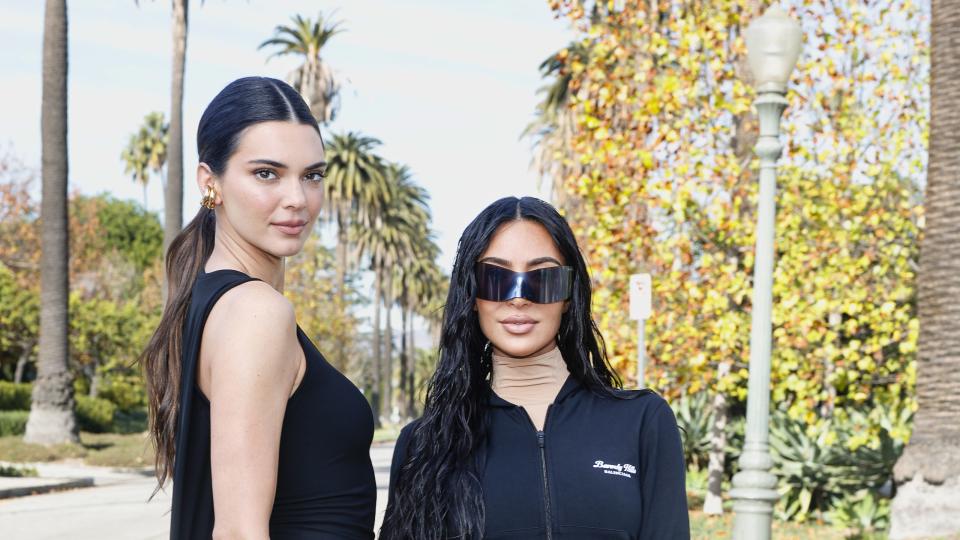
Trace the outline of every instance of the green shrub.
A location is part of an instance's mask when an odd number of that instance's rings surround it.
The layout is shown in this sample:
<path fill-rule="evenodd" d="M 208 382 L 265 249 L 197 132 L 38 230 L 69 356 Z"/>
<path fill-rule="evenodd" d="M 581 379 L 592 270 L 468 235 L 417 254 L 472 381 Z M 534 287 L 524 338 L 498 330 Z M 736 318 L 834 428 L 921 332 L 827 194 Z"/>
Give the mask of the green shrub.
<path fill-rule="evenodd" d="M 698 470 L 706 467 L 711 447 L 711 432 L 715 416 L 712 410 L 709 395 L 705 390 L 691 395 L 686 395 L 674 403 L 672 407 L 681 431 L 681 436 L 683 443 L 685 461 L 687 466 Z"/>
<path fill-rule="evenodd" d="M 884 526 L 884 507 L 876 499 L 876 491 L 891 478 L 893 466 L 903 450 L 903 441 L 890 436 L 890 432 L 902 423 L 909 423 L 911 419 L 909 410 L 899 414 L 883 413 L 881 409 L 864 412 L 851 409 L 839 411 L 832 420 L 808 427 L 804 422 L 792 419 L 783 411 L 774 410 L 771 419 L 770 446 L 774 464 L 773 473 L 778 477 L 781 496 L 777 506 L 778 517 L 802 522 L 812 517 L 832 517 L 844 523 L 855 520 L 863 530 Z M 861 444 L 862 440 L 870 440 L 871 444 Z"/>
<path fill-rule="evenodd" d="M 31 404 L 31 399 L 32 385 L 29 383 L 16 383 L 5 381 L 0 381 L 0 411 L 29 411 Z"/>
<path fill-rule="evenodd" d="M 867 534 L 885 531 L 890 526 L 890 501 L 881 497 L 873 490 L 861 490 L 855 493 L 844 497 L 836 503 L 830 513 L 830 520 L 833 524 L 847 527 L 857 532 L 861 537 Z"/>
<path fill-rule="evenodd" d="M 0 465 L 0 477 L 38 477 L 38 472 L 36 468 L 28 466 L 6 466 Z"/>
<path fill-rule="evenodd" d="M 12 411 L 0 411 L 0 437 L 16 435 L 23 435 L 29 415 L 29 411 L 23 411 L 16 410 Z"/>
<path fill-rule="evenodd" d="M 98 398 L 93 398 L 79 394 L 76 398 L 76 405 L 77 421 L 81 430 L 96 433 L 107 433 L 112 431 L 114 423 L 114 418 L 117 408 L 115 404 L 107 400 Z"/>
<path fill-rule="evenodd" d="M 132 412 L 142 409 L 146 406 L 146 392 L 143 379 L 140 375 L 104 374 L 99 387 L 98 397 L 108 400 L 116 404 L 119 411 Z"/>
<path fill-rule="evenodd" d="M 118 409 L 115 415 L 113 432 L 122 434 L 139 433 L 145 432 L 148 428 L 148 417 L 146 408 L 142 408 L 126 411 Z"/>

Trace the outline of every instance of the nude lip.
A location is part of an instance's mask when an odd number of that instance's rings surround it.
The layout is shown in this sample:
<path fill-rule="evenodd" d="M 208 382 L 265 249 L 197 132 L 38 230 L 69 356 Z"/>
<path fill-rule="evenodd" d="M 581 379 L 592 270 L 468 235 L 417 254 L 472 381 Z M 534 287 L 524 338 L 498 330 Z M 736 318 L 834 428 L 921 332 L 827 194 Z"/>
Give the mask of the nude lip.
<path fill-rule="evenodd" d="M 509 333 L 515 335 L 523 335 L 531 332 L 537 323 L 538 322 L 528 316 L 520 315 L 514 315 L 501 320 L 500 322 L 504 329 Z"/>
<path fill-rule="evenodd" d="M 290 221 L 275 222 L 271 224 L 275 226 L 283 233 L 292 236 L 298 236 L 304 229 L 307 221 L 299 220 L 288 220 Z"/>

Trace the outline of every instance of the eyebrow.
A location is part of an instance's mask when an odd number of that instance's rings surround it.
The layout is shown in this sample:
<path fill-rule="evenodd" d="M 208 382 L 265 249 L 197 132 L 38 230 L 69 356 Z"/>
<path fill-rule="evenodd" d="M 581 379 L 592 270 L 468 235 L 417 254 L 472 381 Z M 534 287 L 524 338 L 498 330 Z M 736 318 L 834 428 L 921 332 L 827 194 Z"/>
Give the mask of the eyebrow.
<path fill-rule="evenodd" d="M 564 266 L 558 260 L 552 257 L 547 256 L 545 257 L 541 257 L 530 260 L 527 263 L 528 266 L 534 266 L 548 262 L 552 262 L 559 266 Z M 486 257 L 478 261 L 480 263 L 484 263 L 489 262 L 498 264 L 504 266 L 510 266 L 512 262 L 496 257 Z"/>
<path fill-rule="evenodd" d="M 273 160 L 267 159 L 255 159 L 253 160 L 249 160 L 247 164 L 262 164 L 270 166 L 277 168 L 284 169 L 289 168 L 285 164 Z M 327 162 L 321 161 L 310 165 L 304 168 L 304 170 L 311 170 L 320 169 L 326 167 Z"/>

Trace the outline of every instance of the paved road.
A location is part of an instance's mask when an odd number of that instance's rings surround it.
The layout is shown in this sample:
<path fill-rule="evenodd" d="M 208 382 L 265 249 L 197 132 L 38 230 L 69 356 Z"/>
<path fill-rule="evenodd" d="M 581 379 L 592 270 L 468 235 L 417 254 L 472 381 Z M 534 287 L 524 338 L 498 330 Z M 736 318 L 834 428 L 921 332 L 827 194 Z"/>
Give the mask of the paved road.
<path fill-rule="evenodd" d="M 112 473 L 95 477 L 95 487 L 13 499 L 0 500 L 0 537 L 4 540 L 100 540 L 104 539 L 133 540 L 168 539 L 170 492 L 160 493 L 151 501 L 146 502 L 155 484 L 153 477 L 135 473 L 123 474 Z M 385 507 L 392 446 L 376 446 L 371 451 L 378 486 L 377 529 Z"/>

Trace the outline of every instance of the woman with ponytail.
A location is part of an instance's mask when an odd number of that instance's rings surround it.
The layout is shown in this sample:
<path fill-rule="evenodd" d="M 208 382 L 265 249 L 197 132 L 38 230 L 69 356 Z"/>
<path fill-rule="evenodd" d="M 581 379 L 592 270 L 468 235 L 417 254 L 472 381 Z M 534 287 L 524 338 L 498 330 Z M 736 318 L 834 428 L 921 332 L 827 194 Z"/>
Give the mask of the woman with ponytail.
<path fill-rule="evenodd" d="M 283 81 L 251 76 L 231 82 L 210 102 L 199 123 L 197 180 L 202 208 L 170 246 L 166 258 L 168 296 L 161 321 L 141 358 L 147 375 L 151 437 L 155 446 L 158 490 L 172 478 L 171 539 L 292 539 L 373 538 L 376 489 L 369 451 L 373 430 L 373 415 L 362 394 L 324 359 L 297 325 L 292 305 L 283 295 L 285 258 L 300 252 L 323 204 L 324 150 L 317 122 L 298 93 Z"/>
<path fill-rule="evenodd" d="M 604 344 L 591 315 L 591 287 L 587 269 L 570 227 L 554 208 L 537 198 L 507 198 L 494 202 L 470 223 L 460 239 L 444 314 L 438 364 L 429 384 L 423 416 L 403 429 L 395 447 L 390 484 L 390 497 L 380 536 L 384 540 L 477 539 L 689 539 L 683 456 L 676 420 L 664 400 L 649 390 L 624 391 L 605 357 Z"/>

